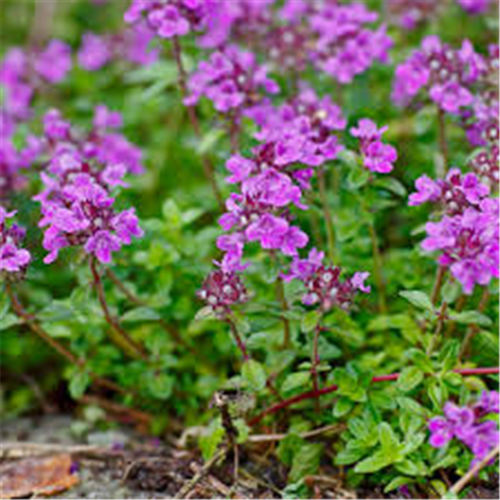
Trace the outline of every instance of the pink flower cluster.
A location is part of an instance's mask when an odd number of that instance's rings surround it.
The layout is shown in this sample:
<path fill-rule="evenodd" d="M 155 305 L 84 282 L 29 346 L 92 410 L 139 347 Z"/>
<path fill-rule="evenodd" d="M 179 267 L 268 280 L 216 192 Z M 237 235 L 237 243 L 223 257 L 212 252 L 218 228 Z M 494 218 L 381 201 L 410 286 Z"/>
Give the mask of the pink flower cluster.
<path fill-rule="evenodd" d="M 409 59 L 396 68 L 393 92 L 393 100 L 400 105 L 408 105 L 424 88 L 431 99 L 445 112 L 456 115 L 465 107 L 473 105 L 474 101 L 474 90 L 473 86 L 481 77 L 487 68 L 483 57 L 476 53 L 471 43 L 466 39 L 459 50 L 452 49 L 449 45 L 445 44 L 436 36 L 428 36 L 423 40 L 421 49 L 413 52 Z"/>
<path fill-rule="evenodd" d="M 460 170 L 456 168 L 451 168 L 445 179 L 440 179 L 434 180 L 425 175 L 417 179 L 416 184 L 417 191 L 409 196 L 409 205 L 414 206 L 420 205 L 427 202 L 439 203 L 448 215 L 454 215 L 461 214 L 469 207 L 478 207 L 480 204 L 490 193 L 489 187 L 479 181 L 478 177 L 472 173 L 462 174 Z"/>
<path fill-rule="evenodd" d="M 26 269 L 31 260 L 31 256 L 29 251 L 19 247 L 25 236 L 25 230 L 16 224 L 12 224 L 9 228 L 7 225 L 7 220 L 14 217 L 16 213 L 16 211 L 8 212 L 0 204 L 0 277 L 6 273 L 10 275 L 13 273 L 23 273 Z"/>
<path fill-rule="evenodd" d="M 148 65 L 153 63 L 158 60 L 159 50 L 150 48 L 150 44 L 155 34 L 145 23 L 138 23 L 131 28 L 127 29 L 120 33 L 114 34 L 98 35 L 94 33 L 90 32 L 83 35 L 81 45 L 77 55 L 79 65 L 87 71 L 95 71 L 100 69 L 111 62 L 117 60 L 126 60 L 133 64 L 142 65 Z"/>
<path fill-rule="evenodd" d="M 256 135 L 262 143 L 253 149 L 253 158 L 249 159 L 236 154 L 227 161 L 226 167 L 231 174 L 226 180 L 229 184 L 239 184 L 239 192 L 231 195 L 226 205 L 228 212 L 221 217 L 220 222 L 225 231 L 233 231 L 228 235 L 220 236 L 217 247 L 225 252 L 221 263 L 222 269 L 228 272 L 244 270 L 247 266 L 242 264 L 243 250 L 246 243 L 258 241 L 262 248 L 273 251 L 278 250 L 287 256 L 296 256 L 299 249 L 307 245 L 309 238 L 301 229 L 294 225 L 291 207 L 306 208 L 302 201 L 303 191 L 311 188 L 310 180 L 314 172 L 312 167 L 316 167 L 336 157 L 341 148 L 332 132 L 343 128 L 347 125 L 339 108 L 328 98 L 319 99 L 311 89 L 305 88 L 297 96 L 278 109 L 264 104 L 264 112 L 255 117 L 262 129 Z"/>
<path fill-rule="evenodd" d="M 203 95 L 212 101 L 216 110 L 223 113 L 240 111 L 253 106 L 262 100 L 261 91 L 270 94 L 275 94 L 279 92 L 279 87 L 276 82 L 267 76 L 267 70 L 265 66 L 258 65 L 254 54 L 244 51 L 232 46 L 211 54 L 209 60 L 200 62 L 198 68 L 190 77 L 187 85 L 189 93 L 184 103 L 189 106 L 195 105 Z"/>
<path fill-rule="evenodd" d="M 498 424 L 483 417 L 493 413 L 499 414 L 499 393 L 495 391 L 483 391 L 479 399 L 474 405 L 461 407 L 449 402 L 444 406 L 444 417 L 435 417 L 429 421 L 428 427 L 431 434 L 430 443 L 434 448 L 441 448 L 445 446 L 455 437 L 470 449 L 474 456 L 471 466 L 485 458 L 488 454 L 498 443 L 499 439 Z"/>
<path fill-rule="evenodd" d="M 127 186 L 123 178 L 128 173 L 137 174 L 143 170 L 140 161 L 141 153 L 122 136 L 110 130 L 121 126 L 121 116 L 100 105 L 96 110 L 94 118 L 94 128 L 90 134 L 82 136 L 55 110 L 49 111 L 44 118 L 44 153 L 49 159 L 46 171 L 41 174 L 45 189 L 34 198 L 41 204 L 42 218 L 39 225 L 44 228 L 43 246 L 49 253 L 43 262 L 50 263 L 57 259 L 60 249 L 72 246 L 82 246 L 87 254 L 93 255 L 102 263 L 110 263 L 112 253 L 131 243 L 133 237 L 141 237 L 143 233 L 138 224 L 138 220 L 133 208 L 118 212 L 113 206 L 115 200 L 111 195 L 111 190 L 117 186 Z"/>
<path fill-rule="evenodd" d="M 369 277 L 369 272 L 357 272 L 351 277 L 341 281 L 340 277 L 341 273 L 341 268 L 334 266 L 327 266 L 323 264 L 324 257 L 324 253 L 313 248 L 305 260 L 295 256 L 292 262 L 288 274 L 283 275 L 284 281 L 290 281 L 296 279 L 303 282 L 307 291 L 302 298 L 302 302 L 306 305 L 317 305 L 323 312 L 327 312 L 336 306 L 345 309 L 349 308 L 357 291 L 368 293 L 372 290 L 365 284 L 365 280 Z"/>
<path fill-rule="evenodd" d="M 427 0 L 387 0 L 387 6 L 389 17 L 393 22 L 406 30 L 412 30 L 425 23 L 437 15 L 440 7 L 440 2 L 430 2 Z"/>
<path fill-rule="evenodd" d="M 6 96 L 2 111 L 8 115 L 14 120 L 26 120 L 30 115 L 30 104 L 34 93 L 34 89 L 44 84 L 52 84 L 61 82 L 72 68 L 71 50 L 69 46 L 62 41 L 54 39 L 42 50 L 29 53 L 19 48 L 11 49 L 6 55 L 0 67 L 0 83 L 6 88 Z"/>
<path fill-rule="evenodd" d="M 132 24 L 138 23 L 145 19 L 149 27 L 159 36 L 167 39 L 179 36 L 183 36 L 193 31 L 198 31 L 204 27 L 207 17 L 214 8 L 214 0 L 208 0 L 133 0 L 124 17 L 125 22 Z"/>
<path fill-rule="evenodd" d="M 389 127 L 383 127 L 379 129 L 373 121 L 366 119 L 359 120 L 358 127 L 353 127 L 350 131 L 352 136 L 358 138 L 360 142 L 360 148 L 364 166 L 373 172 L 382 173 L 389 173 L 394 169 L 393 164 L 397 159 L 397 151 L 393 146 L 386 144 L 381 141 L 382 135 Z"/>
<path fill-rule="evenodd" d="M 440 255 L 438 261 L 441 266 L 449 267 L 452 274 L 461 284 L 465 294 L 472 294 L 475 285 L 486 286 L 493 279 L 499 277 L 499 208 L 498 199 L 486 198 L 480 202 L 478 206 L 465 209 L 463 213 L 451 216 L 445 216 L 438 222 L 427 222 L 426 227 L 427 236 L 422 243 L 422 248 L 430 252 L 439 251 Z"/>

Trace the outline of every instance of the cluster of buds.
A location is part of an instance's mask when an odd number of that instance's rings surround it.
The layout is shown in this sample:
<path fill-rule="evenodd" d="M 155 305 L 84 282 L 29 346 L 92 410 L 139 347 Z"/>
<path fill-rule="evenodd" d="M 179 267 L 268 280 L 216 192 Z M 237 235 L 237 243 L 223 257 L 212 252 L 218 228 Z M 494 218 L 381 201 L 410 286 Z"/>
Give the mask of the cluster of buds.
<path fill-rule="evenodd" d="M 500 173 L 499 171 L 500 155 L 498 144 L 491 146 L 491 148 L 481 151 L 471 159 L 470 164 L 472 168 L 479 177 L 487 181 L 493 186 L 498 186 L 499 182 Z"/>
<path fill-rule="evenodd" d="M 357 292 L 369 293 L 372 289 L 364 283 L 369 276 L 369 272 L 357 272 L 349 278 L 341 279 L 341 269 L 336 266 L 327 265 L 323 264 L 324 257 L 324 253 L 320 252 L 313 248 L 306 259 L 295 257 L 290 267 L 289 273 L 282 276 L 285 281 L 291 281 L 295 279 L 302 281 L 306 289 L 306 293 L 302 296 L 302 301 L 305 305 L 314 306 L 318 306 L 324 313 L 336 307 L 346 310 L 350 307 Z"/>
<path fill-rule="evenodd" d="M 231 306 L 243 303 L 247 301 L 249 297 L 246 288 L 241 279 L 236 273 L 225 272 L 219 268 L 208 275 L 204 281 L 201 289 L 197 292 L 197 296 L 208 305 L 217 317 L 223 318 L 231 312 Z"/>

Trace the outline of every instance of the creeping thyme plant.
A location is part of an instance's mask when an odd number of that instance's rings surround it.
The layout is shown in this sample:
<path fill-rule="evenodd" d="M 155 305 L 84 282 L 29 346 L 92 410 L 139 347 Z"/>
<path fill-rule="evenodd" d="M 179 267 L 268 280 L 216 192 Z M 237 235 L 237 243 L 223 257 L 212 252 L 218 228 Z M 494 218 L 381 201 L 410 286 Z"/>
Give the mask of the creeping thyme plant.
<path fill-rule="evenodd" d="M 318 0 L 141 0 L 67 3 L 49 24 L 28 23 L 37 2 L 4 1 L 1 6 L 0 315 L 3 387 L 2 410 L 9 417 L 36 410 L 40 393 L 73 402 L 71 407 L 112 406 L 147 433 L 163 437 L 192 427 L 203 459 L 209 460 L 228 443 L 235 480 L 255 445 L 251 435 L 281 434 L 283 439 L 259 443 L 260 453 L 282 465 L 284 477 L 278 487 L 284 497 L 307 498 L 319 492 L 314 478 L 329 476 L 349 488 L 379 488 L 381 493 L 420 498 L 457 494 L 477 481 L 488 482 L 498 454 L 498 399 L 499 155 L 497 6 L 493 0 L 430 2 L 415 0 L 362 1 Z M 213 401 L 215 395 L 234 393 L 237 409 L 228 417 Z M 22 381 L 37 378 L 36 391 Z M 454 484 L 469 473 L 468 483 Z"/>

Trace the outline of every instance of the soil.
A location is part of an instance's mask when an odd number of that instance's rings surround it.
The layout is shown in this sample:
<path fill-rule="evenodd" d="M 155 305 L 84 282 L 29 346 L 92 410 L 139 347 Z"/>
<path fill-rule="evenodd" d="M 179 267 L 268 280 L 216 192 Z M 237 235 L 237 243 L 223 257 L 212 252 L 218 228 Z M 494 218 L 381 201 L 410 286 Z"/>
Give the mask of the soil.
<path fill-rule="evenodd" d="M 2 466 L 11 461 L 40 455 L 39 445 L 57 445 L 61 452 L 72 453 L 74 468 L 79 477 L 79 483 L 53 498 L 63 498 L 126 499 L 130 498 L 147 499 L 173 498 L 180 494 L 185 498 L 281 498 L 286 484 L 286 471 L 271 455 L 266 457 L 262 450 L 241 450 L 238 485 L 234 488 L 234 472 L 232 456 L 228 454 L 225 460 L 213 466 L 193 485 L 193 478 L 203 470 L 204 463 L 196 449 L 185 449 L 142 436 L 129 428 L 104 431 L 91 431 L 77 438 L 74 431 L 74 420 L 70 416 L 47 415 L 39 417 L 29 417 L 3 422 L 0 431 L 1 444 L 10 443 L 9 449 L 14 451 L 8 456 L 3 452 L 0 456 Z M 386 495 L 381 488 L 360 489 L 356 492 L 345 488 L 337 470 L 325 463 L 319 476 L 310 477 L 312 498 L 343 498 L 347 499 L 364 498 L 401 498 L 399 494 Z M 498 475 L 489 484 L 470 487 L 464 498 L 479 499 L 499 498 Z M 96 446 L 100 449 L 103 453 L 94 451 Z"/>

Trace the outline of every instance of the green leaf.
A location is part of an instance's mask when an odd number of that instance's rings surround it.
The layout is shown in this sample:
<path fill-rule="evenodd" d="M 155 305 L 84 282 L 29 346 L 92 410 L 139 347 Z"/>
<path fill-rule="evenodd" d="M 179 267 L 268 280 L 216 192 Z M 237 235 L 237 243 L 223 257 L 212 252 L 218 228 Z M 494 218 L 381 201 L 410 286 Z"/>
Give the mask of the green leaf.
<path fill-rule="evenodd" d="M 68 388 L 70 394 L 72 398 L 76 400 L 82 397 L 86 390 L 90 384 L 91 380 L 89 374 L 85 371 L 77 371 L 71 378 Z"/>
<path fill-rule="evenodd" d="M 168 399 L 171 395 L 173 390 L 174 382 L 174 378 L 166 373 L 153 373 L 149 372 L 147 379 L 147 386 L 152 396 L 158 399 L 163 400 Z"/>
<path fill-rule="evenodd" d="M 403 198 L 407 196 L 407 191 L 404 185 L 397 179 L 393 177 L 387 176 L 382 177 L 378 177 L 374 184 L 387 190 L 398 196 L 403 197 Z"/>
<path fill-rule="evenodd" d="M 221 423 L 220 417 L 212 421 L 205 434 L 199 438 L 199 444 L 204 460 L 206 461 L 213 457 L 216 452 L 219 445 L 223 440 L 225 436 L 225 431 Z"/>
<path fill-rule="evenodd" d="M 316 310 L 309 312 L 302 317 L 301 324 L 301 330 L 305 333 L 311 332 L 316 329 L 321 319 L 321 313 Z"/>
<path fill-rule="evenodd" d="M 400 375 L 397 381 L 397 387 L 403 392 L 408 392 L 412 390 L 416 387 L 423 381 L 424 375 L 420 369 L 416 367 L 408 367 L 403 370 Z"/>
<path fill-rule="evenodd" d="M 424 351 L 417 349 L 411 349 L 408 354 L 413 363 L 425 373 L 434 373 L 434 367 L 428 355 Z"/>
<path fill-rule="evenodd" d="M 126 312 L 120 319 L 124 322 L 135 322 L 152 321 L 156 321 L 161 318 L 159 314 L 154 310 L 148 307 L 138 307 L 133 309 Z"/>
<path fill-rule="evenodd" d="M 251 359 L 246 361 L 243 365 L 242 370 L 242 374 L 243 378 L 247 381 L 251 389 L 258 392 L 265 388 L 266 384 L 267 378 L 266 372 L 263 365 L 256 361 Z"/>
<path fill-rule="evenodd" d="M 417 290 L 410 290 L 408 291 L 402 291 L 399 295 L 406 299 L 409 302 L 418 309 L 425 310 L 432 312 L 434 311 L 434 307 L 428 295 L 424 292 Z"/>
<path fill-rule="evenodd" d="M 321 455 L 323 451 L 323 444 L 308 443 L 303 445 L 300 449 L 294 456 L 288 480 L 293 483 L 298 481 L 306 476 L 313 475 L 317 473 L 319 469 Z"/>
<path fill-rule="evenodd" d="M 479 326 L 484 327 L 490 327 L 493 323 L 489 317 L 477 311 L 465 311 L 461 312 L 450 312 L 449 315 L 450 319 L 460 324 L 470 324 Z"/>
<path fill-rule="evenodd" d="M 72 319 L 74 315 L 74 311 L 70 305 L 65 302 L 58 300 L 54 300 L 54 301 L 37 314 L 37 318 L 42 322 L 57 322 L 66 321 Z"/>
<path fill-rule="evenodd" d="M 311 375 L 309 371 L 304 371 L 302 372 L 296 372 L 288 375 L 284 381 L 281 388 L 283 392 L 290 392 L 296 389 L 301 388 L 309 384 L 311 380 Z"/>
<path fill-rule="evenodd" d="M 440 410 L 444 405 L 448 399 L 448 392 L 445 386 L 439 381 L 435 379 L 430 381 L 428 389 L 428 394 L 436 410 Z"/>
<path fill-rule="evenodd" d="M 371 456 L 360 462 L 356 466 L 354 470 L 357 473 L 365 474 L 369 473 L 373 473 L 378 471 L 392 464 L 393 460 L 391 456 L 384 451 L 380 450 Z"/>
<path fill-rule="evenodd" d="M 15 315 L 11 313 L 3 314 L 0 318 L 0 331 L 9 329 L 11 327 L 20 324 L 20 322 L 19 318 Z"/>
<path fill-rule="evenodd" d="M 400 445 L 399 440 L 391 427 L 388 423 L 384 422 L 379 425 L 379 439 L 383 451 L 391 452 L 390 453 Z"/>
<path fill-rule="evenodd" d="M 352 448 L 353 449 L 346 448 L 338 453 L 335 458 L 335 465 L 350 465 L 354 463 L 359 461 L 366 454 L 366 450 L 361 448 L 356 448 L 358 449 Z"/>
<path fill-rule="evenodd" d="M 354 407 L 354 402 L 352 402 L 349 398 L 345 397 L 340 397 L 337 401 L 334 407 L 333 413 L 335 417 L 339 418 L 344 416 L 350 412 Z"/>
<path fill-rule="evenodd" d="M 410 478 L 403 476 L 397 476 L 389 482 L 385 488 L 384 487 L 384 492 L 387 493 L 406 485 L 411 484 L 413 480 Z"/>
<path fill-rule="evenodd" d="M 396 470 L 401 473 L 410 476 L 418 476 L 423 475 L 427 472 L 427 468 L 425 466 L 421 461 L 417 462 L 407 459 L 400 462 L 395 465 Z"/>

